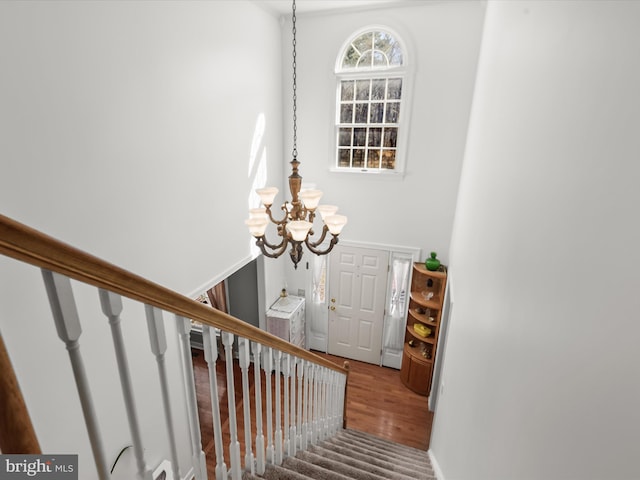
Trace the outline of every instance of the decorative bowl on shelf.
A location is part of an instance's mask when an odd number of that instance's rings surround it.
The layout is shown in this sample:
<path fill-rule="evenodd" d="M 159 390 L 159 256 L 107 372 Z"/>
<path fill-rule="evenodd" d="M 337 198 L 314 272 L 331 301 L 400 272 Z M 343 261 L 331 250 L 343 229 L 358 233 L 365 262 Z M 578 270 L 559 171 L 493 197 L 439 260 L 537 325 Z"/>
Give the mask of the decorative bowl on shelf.
<path fill-rule="evenodd" d="M 420 336 L 422 337 L 426 337 L 431 334 L 431 329 L 426 326 L 423 324 L 419 323 L 415 323 L 413 326 L 414 331 Z"/>
<path fill-rule="evenodd" d="M 434 293 L 433 291 L 425 290 L 421 292 L 421 294 L 424 298 L 424 299 L 428 301 L 432 299 L 434 297 Z"/>

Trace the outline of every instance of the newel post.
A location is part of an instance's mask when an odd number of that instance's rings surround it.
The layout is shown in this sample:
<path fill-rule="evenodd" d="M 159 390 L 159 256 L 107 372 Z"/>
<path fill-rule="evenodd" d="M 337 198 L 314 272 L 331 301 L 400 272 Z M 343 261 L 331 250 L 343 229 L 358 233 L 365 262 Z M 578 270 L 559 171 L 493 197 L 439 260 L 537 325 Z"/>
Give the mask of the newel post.
<path fill-rule="evenodd" d="M 348 361 L 344 361 L 343 367 L 347 370 L 344 387 L 344 392 L 343 415 L 343 424 L 342 426 L 345 430 L 347 427 L 347 391 L 349 376 L 350 369 L 350 365 Z"/>
<path fill-rule="evenodd" d="M 16 377 L 0 333 L 0 369 L 1 373 L 0 378 L 0 450 L 5 454 L 42 454 L 41 450 Z"/>

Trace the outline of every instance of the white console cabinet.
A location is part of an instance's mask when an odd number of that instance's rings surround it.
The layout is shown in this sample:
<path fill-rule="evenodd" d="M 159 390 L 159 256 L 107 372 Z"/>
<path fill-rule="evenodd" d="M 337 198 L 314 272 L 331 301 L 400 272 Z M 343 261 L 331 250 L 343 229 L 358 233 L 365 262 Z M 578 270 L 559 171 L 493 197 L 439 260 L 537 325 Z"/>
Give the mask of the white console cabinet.
<path fill-rule="evenodd" d="M 288 296 L 279 298 L 270 308 L 266 313 L 266 328 L 268 332 L 293 344 L 302 348 L 306 348 L 305 343 L 305 298 L 294 296 Z"/>

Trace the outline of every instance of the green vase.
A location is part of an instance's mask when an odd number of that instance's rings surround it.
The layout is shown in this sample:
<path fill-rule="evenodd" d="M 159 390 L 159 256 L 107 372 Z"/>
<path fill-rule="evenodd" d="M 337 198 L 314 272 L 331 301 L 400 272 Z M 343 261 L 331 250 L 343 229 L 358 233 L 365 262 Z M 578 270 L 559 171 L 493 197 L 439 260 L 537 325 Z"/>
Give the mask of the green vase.
<path fill-rule="evenodd" d="M 437 271 L 440 266 L 440 261 L 435 257 L 437 256 L 436 252 L 432 252 L 430 253 L 431 257 L 426 259 L 425 264 L 426 269 L 430 271 Z"/>

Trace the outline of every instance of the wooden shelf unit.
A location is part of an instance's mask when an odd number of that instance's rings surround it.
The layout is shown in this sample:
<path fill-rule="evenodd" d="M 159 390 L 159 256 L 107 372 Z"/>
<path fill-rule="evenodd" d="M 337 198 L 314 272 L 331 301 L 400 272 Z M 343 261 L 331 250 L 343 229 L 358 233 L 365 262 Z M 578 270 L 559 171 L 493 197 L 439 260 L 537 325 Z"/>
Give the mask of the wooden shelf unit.
<path fill-rule="evenodd" d="M 441 266 L 438 271 L 428 271 L 423 262 L 415 262 L 413 267 L 409 305 L 407 313 L 407 323 L 403 356 L 400 374 L 404 385 L 419 394 L 426 395 L 430 393 L 434 362 L 438 341 L 443 302 L 447 278 L 446 266 Z M 417 323 L 421 323 L 430 329 L 430 333 L 425 337 L 418 334 L 412 326 Z"/>

